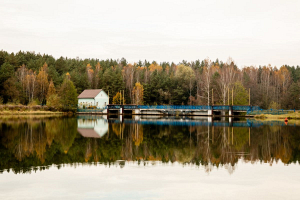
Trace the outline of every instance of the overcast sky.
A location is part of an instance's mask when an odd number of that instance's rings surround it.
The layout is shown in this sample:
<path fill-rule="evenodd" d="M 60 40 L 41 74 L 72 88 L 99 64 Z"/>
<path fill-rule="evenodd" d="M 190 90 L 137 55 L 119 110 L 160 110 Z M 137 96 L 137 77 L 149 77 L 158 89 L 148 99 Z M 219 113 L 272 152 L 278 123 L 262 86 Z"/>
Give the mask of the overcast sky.
<path fill-rule="evenodd" d="M 50 54 L 57 58 L 61 56 L 71 57 L 108 59 L 106 58 L 119 59 L 124 57 L 130 62 L 141 60 L 177 62 L 184 60 L 190 61 L 198 59 L 203 59 L 208 57 L 213 60 L 218 59 L 225 61 L 231 56 L 238 66 L 251 65 L 265 65 L 280 66 L 284 64 L 295 65 L 300 65 L 300 0 L 215 0 L 205 1 L 187 0 L 183 1 L 173 0 L 153 0 L 149 1 L 135 0 L 122 0 L 96 1 L 84 0 L 80 1 L 66 0 L 53 0 L 49 1 L 31 0 L 0 0 L 0 49 L 10 52 L 31 51 Z"/>

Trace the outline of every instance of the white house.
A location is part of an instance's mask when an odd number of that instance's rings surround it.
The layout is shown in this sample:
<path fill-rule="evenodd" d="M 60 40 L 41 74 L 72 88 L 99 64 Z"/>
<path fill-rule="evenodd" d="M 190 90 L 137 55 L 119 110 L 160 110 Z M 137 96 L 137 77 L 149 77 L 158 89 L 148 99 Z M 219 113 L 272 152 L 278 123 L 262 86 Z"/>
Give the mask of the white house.
<path fill-rule="evenodd" d="M 98 108 L 103 108 L 107 105 L 109 104 L 109 98 L 107 94 L 101 89 L 86 89 L 88 90 L 84 90 L 78 97 L 78 104 L 79 108 L 92 106 L 96 106 Z"/>

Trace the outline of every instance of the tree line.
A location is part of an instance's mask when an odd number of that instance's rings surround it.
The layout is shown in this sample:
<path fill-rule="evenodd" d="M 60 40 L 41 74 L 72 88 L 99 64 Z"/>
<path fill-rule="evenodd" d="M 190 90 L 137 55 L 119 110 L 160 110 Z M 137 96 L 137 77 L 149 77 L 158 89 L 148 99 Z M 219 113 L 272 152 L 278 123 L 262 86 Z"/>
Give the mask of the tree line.
<path fill-rule="evenodd" d="M 75 106 L 77 102 L 77 95 L 86 89 L 103 89 L 110 97 L 110 103 L 123 103 L 123 89 L 124 91 L 124 101 L 128 104 L 162 105 L 162 104 L 179 105 L 225 105 L 229 104 L 242 105 L 248 105 L 250 95 L 251 105 L 255 105 L 265 109 L 271 108 L 278 109 L 300 109 L 300 66 L 292 66 L 286 65 L 279 67 L 269 65 L 256 67 L 250 66 L 238 67 L 233 59 L 229 58 L 226 62 L 217 60 L 213 61 L 208 58 L 189 62 L 184 60 L 179 63 L 139 61 L 135 63 L 128 63 L 125 58 L 115 60 L 85 59 L 61 57 L 57 59 L 50 55 L 31 52 L 8 53 L 2 50 L 0 54 L 0 103 L 26 104 L 45 104 L 56 107 L 67 105 Z"/>

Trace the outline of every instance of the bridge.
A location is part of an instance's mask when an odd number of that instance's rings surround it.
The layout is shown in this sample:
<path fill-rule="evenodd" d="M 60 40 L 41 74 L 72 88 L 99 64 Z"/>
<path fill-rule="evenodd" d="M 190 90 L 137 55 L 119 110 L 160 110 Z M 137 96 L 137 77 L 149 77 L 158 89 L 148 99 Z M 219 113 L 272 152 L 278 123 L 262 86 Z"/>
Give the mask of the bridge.
<path fill-rule="evenodd" d="M 172 115 L 195 116 L 232 116 L 239 115 L 242 113 L 249 113 L 257 110 L 261 110 L 261 108 L 257 106 L 241 105 L 211 105 L 213 106 L 205 105 L 151 105 L 122 105 L 109 104 L 107 107 L 107 115 L 121 115 L 125 114 L 134 115 Z"/>

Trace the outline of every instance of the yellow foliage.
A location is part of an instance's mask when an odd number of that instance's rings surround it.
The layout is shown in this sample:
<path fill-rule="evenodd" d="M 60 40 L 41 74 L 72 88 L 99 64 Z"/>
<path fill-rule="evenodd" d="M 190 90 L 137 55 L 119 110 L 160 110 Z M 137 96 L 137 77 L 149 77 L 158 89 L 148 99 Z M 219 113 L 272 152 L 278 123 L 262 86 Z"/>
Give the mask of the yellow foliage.
<path fill-rule="evenodd" d="M 123 99 L 123 96 L 119 91 L 113 98 L 113 104 L 123 104 L 123 100 L 124 100 L 124 105 L 125 103 L 125 99 Z"/>
<path fill-rule="evenodd" d="M 66 77 L 69 81 L 71 77 L 69 73 L 69 72 L 66 73 Z"/>
<path fill-rule="evenodd" d="M 152 63 L 149 67 L 149 71 L 151 72 L 154 72 L 156 69 L 159 73 L 159 71 L 162 71 L 162 66 L 159 65 L 155 63 L 153 65 Z"/>
<path fill-rule="evenodd" d="M 134 104 L 141 105 L 143 105 L 143 91 L 144 93 L 143 85 L 140 84 L 140 82 L 136 82 L 135 87 L 134 87 L 132 92 L 134 99 L 133 97 Z"/>
<path fill-rule="evenodd" d="M 135 142 L 135 146 L 139 146 L 142 142 L 143 140 L 143 126 L 139 126 L 138 124 L 135 124 L 134 131 L 133 141 Z"/>

